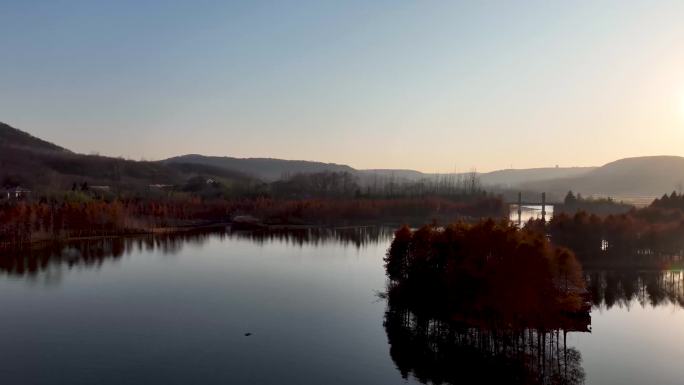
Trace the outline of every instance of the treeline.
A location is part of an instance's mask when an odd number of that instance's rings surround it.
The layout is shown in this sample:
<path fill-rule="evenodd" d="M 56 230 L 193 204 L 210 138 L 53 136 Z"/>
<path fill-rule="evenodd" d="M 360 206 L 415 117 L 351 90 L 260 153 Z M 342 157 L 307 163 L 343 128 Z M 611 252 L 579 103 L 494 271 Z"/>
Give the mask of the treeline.
<path fill-rule="evenodd" d="M 84 201 L 69 201 L 7 202 L 0 205 L 0 246 L 16 246 L 39 240 L 51 240 L 80 237 L 121 235 L 148 232 L 156 228 L 176 226 L 186 226 L 225 219 L 225 205 L 217 202 L 203 202 L 197 199 L 182 201 L 119 200 L 109 201 L 96 200 Z"/>
<path fill-rule="evenodd" d="M 635 209 L 623 214 L 601 216 L 580 211 L 572 215 L 561 213 L 556 215 L 546 223 L 536 220 L 529 221 L 526 228 L 549 234 L 554 243 L 572 249 L 585 264 L 599 264 L 656 265 L 666 263 L 684 254 L 684 197 L 675 193 L 655 201 L 647 208 Z"/>
<path fill-rule="evenodd" d="M 11 179 L 3 178 L 10 188 L 8 194 L 0 194 L 0 244 L 4 247 L 29 243 L 37 240 L 116 235 L 147 232 L 160 228 L 200 225 L 215 222 L 226 222 L 236 216 L 247 216 L 263 225 L 350 225 L 387 223 L 392 224 L 402 223 L 421 224 L 433 221 L 452 221 L 459 218 L 499 217 L 506 214 L 502 200 L 481 190 L 477 176 L 440 178 L 418 182 L 399 181 L 393 178 L 376 180 L 364 186 L 359 181 L 357 175 L 346 172 L 323 172 L 292 175 L 278 181 L 267 183 L 216 167 L 181 163 L 170 165 L 162 170 L 175 170 L 174 178 L 161 179 L 165 183 L 143 186 L 114 178 L 115 185 L 94 184 L 95 179 L 74 180 L 60 189 L 26 191 L 14 196 L 12 192 L 17 186 Z M 135 163 L 143 172 L 143 163 Z M 150 169 L 150 176 L 154 176 L 156 171 Z"/>
<path fill-rule="evenodd" d="M 215 167 L 192 164 L 174 163 L 167 166 L 170 170 L 177 172 L 172 179 L 162 178 L 157 182 L 146 185 L 127 183 L 118 179 L 109 184 L 90 178 L 74 180 L 57 187 L 52 183 L 42 186 L 38 185 L 30 186 L 33 191 L 32 195 L 45 196 L 59 196 L 67 191 L 77 191 L 88 196 L 106 199 L 123 198 L 198 197 L 204 199 L 231 199 L 252 198 L 295 199 L 334 198 L 359 198 L 382 199 L 436 197 L 461 200 L 476 200 L 489 195 L 482 187 L 477 174 L 436 176 L 415 181 L 383 175 L 364 175 L 362 181 L 357 173 L 327 171 L 311 173 L 300 173 L 284 176 L 280 180 L 266 182 L 238 173 Z M 0 180 L 4 188 L 27 187 L 22 185 L 17 178 L 5 177 Z M 150 176 L 150 181 L 156 180 Z"/>
<path fill-rule="evenodd" d="M 471 199 L 475 200 L 488 195 L 482 187 L 477 173 L 437 176 L 416 181 L 397 178 L 391 175 L 379 175 L 365 176 L 362 181 L 357 175 L 347 172 L 334 172 L 326 171 L 317 173 L 295 174 L 263 186 L 261 193 L 276 198 L 288 198 L 292 199 L 322 197 L 328 198 L 333 197 L 386 199 L 393 198 L 437 197 L 464 200 Z"/>
<path fill-rule="evenodd" d="M 361 195 L 368 197 L 422 197 L 427 196 L 450 197 L 456 197 L 463 199 L 470 197 L 476 198 L 487 194 L 483 188 L 479 176 L 474 172 L 466 174 L 444 174 L 418 180 L 409 180 L 396 177 L 393 175 L 376 175 L 366 176 L 362 183 Z"/>
<path fill-rule="evenodd" d="M 406 226 L 398 230 L 385 258 L 386 273 L 391 281 L 390 294 L 400 296 L 415 309 L 435 313 L 431 316 L 468 321 L 487 322 L 489 326 L 553 329 L 570 322 L 568 316 L 586 311 L 581 295 L 584 289 L 581 267 L 569 249 L 553 247 L 543 234 L 525 229 L 519 229 L 507 222 L 495 223 L 492 219 L 474 224 L 457 223 L 441 228 L 427 225 L 413 232 Z"/>
<path fill-rule="evenodd" d="M 318 172 L 320 173 L 300 174 L 296 174 L 281 180 L 276 181 L 271 183 L 266 193 L 278 198 L 288 198 L 292 199 L 305 198 L 338 198 L 359 196 L 361 193 L 361 188 L 358 183 L 358 179 L 349 172 Z"/>
<path fill-rule="evenodd" d="M 12 247 L 40 240 L 116 235 L 150 232 L 160 228 L 187 227 L 217 223 L 225 223 L 240 215 L 252 215 L 265 224 L 280 225 L 349 225 L 391 223 L 425 223 L 434 220 L 452 220 L 456 218 L 500 216 L 504 210 L 502 201 L 496 198 L 486 197 L 465 202 L 441 198 L 355 199 L 351 198 L 286 200 L 266 198 L 240 199 L 201 199 L 196 197 L 147 199 L 120 199 L 108 200 L 88 198 L 79 193 L 66 195 L 63 200 L 49 199 L 17 201 L 6 201 L 0 204 L 0 246 Z"/>
<path fill-rule="evenodd" d="M 684 211 L 684 194 L 679 194 L 674 190 L 670 195 L 664 194 L 660 199 L 655 199 L 651 206 L 652 208 L 667 209 Z"/>
<path fill-rule="evenodd" d="M 243 204 L 240 212 L 250 213 L 262 219 L 268 224 L 297 224 L 342 225 L 391 223 L 389 224 L 406 223 L 420 224 L 435 221 L 448 221 L 461 217 L 476 218 L 502 215 L 504 208 L 502 201 L 498 198 L 486 197 L 471 201 L 458 201 L 435 197 L 424 198 L 366 199 L 333 199 L 281 200 L 263 199 L 251 201 L 247 201 Z"/>
<path fill-rule="evenodd" d="M 631 205 L 623 202 L 618 202 L 611 198 L 585 198 L 579 193 L 576 195 L 570 190 L 565 197 L 562 204 L 554 204 L 554 213 L 557 214 L 562 213 L 573 214 L 579 211 L 583 211 L 599 215 L 609 215 L 622 214 L 628 212 L 635 207 Z"/>

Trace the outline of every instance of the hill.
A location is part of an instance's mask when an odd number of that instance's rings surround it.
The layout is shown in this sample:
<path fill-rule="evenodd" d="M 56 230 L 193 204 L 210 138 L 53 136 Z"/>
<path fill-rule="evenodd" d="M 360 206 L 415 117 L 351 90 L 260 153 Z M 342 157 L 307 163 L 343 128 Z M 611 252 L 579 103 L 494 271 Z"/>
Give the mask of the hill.
<path fill-rule="evenodd" d="M 264 158 L 244 158 L 185 155 L 156 162 L 136 161 L 103 156 L 78 154 L 56 145 L 0 122 L 0 187 L 19 185 L 36 189 L 67 189 L 75 182 L 96 185 L 106 185 L 135 190 L 158 184 L 183 185 L 198 178 L 213 178 L 226 185 L 236 185 L 274 181 L 289 175 L 325 172 L 348 172 L 356 176 L 362 185 L 385 180 L 404 181 L 433 180 L 460 174 L 433 174 L 410 170 L 377 169 L 373 170 L 357 170 L 347 165 L 311 161 Z M 653 197 L 684 188 L 684 158 L 676 156 L 652 156 L 621 159 L 599 167 L 509 169 L 477 174 L 482 184 L 494 191 L 509 192 L 519 190 L 534 192 L 544 191 L 559 199 L 569 190 L 588 196 L 610 196 L 628 201 L 650 201 Z"/>
<path fill-rule="evenodd" d="M 25 149 L 35 151 L 52 151 L 65 153 L 70 151 L 51 143 L 35 137 L 27 133 L 14 128 L 4 123 L 0 122 L 0 147 L 6 148 L 9 147 L 20 149 Z"/>
<path fill-rule="evenodd" d="M 190 154 L 167 159 L 162 162 L 169 164 L 180 163 L 204 165 L 238 171 L 261 179 L 265 181 L 274 181 L 288 175 L 314 173 L 327 171 L 336 172 L 348 172 L 357 176 L 362 185 L 371 184 L 392 179 L 398 182 L 406 181 L 432 180 L 451 175 L 467 175 L 465 174 L 446 174 L 424 173 L 419 171 L 407 169 L 356 169 L 346 165 L 309 161 L 266 158 L 247 158 L 219 157 Z M 581 167 L 563 168 L 556 167 L 552 168 L 514 169 L 501 170 L 485 173 L 477 173 L 482 183 L 487 186 L 500 186 L 509 187 L 523 183 L 570 177 L 584 174 L 594 169 L 593 167 Z"/>
<path fill-rule="evenodd" d="M 621 159 L 592 170 L 585 174 L 573 177 L 526 183 L 523 187 L 535 190 L 561 193 L 570 190 L 586 195 L 603 196 L 610 196 L 629 201 L 641 198 L 651 198 L 675 190 L 681 190 L 684 185 L 684 157 L 674 156 L 647 156 Z"/>
<path fill-rule="evenodd" d="M 147 189 L 153 184 L 184 185 L 189 180 L 197 176 L 216 179 L 226 183 L 251 181 L 251 178 L 241 173 L 230 170 L 202 165 L 180 163 L 169 165 L 159 162 L 135 161 L 103 156 L 77 154 L 61 147 L 34 137 L 25 132 L 5 124 L 0 124 L 0 187 L 22 186 L 37 190 L 67 190 L 74 184 L 105 185 L 114 188 L 133 191 Z"/>
<path fill-rule="evenodd" d="M 515 186 L 524 183 L 536 182 L 546 180 L 575 177 L 586 174 L 596 169 L 596 167 L 571 167 L 567 168 L 559 167 L 551 168 L 512 169 L 501 170 L 480 174 L 481 181 L 484 185 L 497 186 Z"/>
<path fill-rule="evenodd" d="M 354 173 L 356 170 L 346 165 L 311 161 L 295 160 L 287 160 L 268 158 L 244 158 L 224 157 L 206 156 L 193 154 L 170 158 L 163 161 L 166 164 L 182 163 L 203 165 L 238 171 L 266 181 L 274 181 L 280 179 L 284 176 L 302 173 L 314 173 L 327 171 L 336 172 L 347 172 Z"/>

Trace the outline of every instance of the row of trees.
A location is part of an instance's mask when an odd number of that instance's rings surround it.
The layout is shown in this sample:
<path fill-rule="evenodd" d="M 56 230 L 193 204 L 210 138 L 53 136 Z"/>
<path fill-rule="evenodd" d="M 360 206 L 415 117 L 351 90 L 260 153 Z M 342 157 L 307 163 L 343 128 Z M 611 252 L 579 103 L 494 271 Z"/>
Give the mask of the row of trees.
<path fill-rule="evenodd" d="M 502 201 L 496 198 L 484 197 L 478 200 L 463 202 L 434 197 L 424 198 L 366 199 L 316 199 L 283 201 L 279 200 L 256 200 L 256 207 L 245 207 L 244 211 L 264 219 L 267 223 L 337 225 L 396 223 L 406 223 L 419 224 L 438 220 L 442 221 L 462 217 L 479 217 L 500 216 L 504 209 Z"/>
<path fill-rule="evenodd" d="M 618 202 L 611 198 L 585 198 L 579 193 L 576 195 L 570 190 L 565 197 L 563 203 L 554 205 L 554 214 L 567 213 L 572 214 L 579 211 L 583 211 L 599 215 L 612 215 L 626 213 L 633 209 L 633 206 L 622 202 Z"/>
<path fill-rule="evenodd" d="M 237 215 L 250 215 L 260 219 L 265 224 L 351 225 L 393 223 L 423 223 L 435 220 L 450 220 L 461 217 L 475 217 L 498 216 L 504 211 L 502 200 L 486 196 L 476 200 L 460 201 L 435 197 L 419 198 L 375 199 L 336 198 L 318 199 L 283 199 L 259 198 L 230 200 L 222 199 L 201 199 L 196 197 L 147 199 L 116 199 L 110 200 L 96 199 L 79 193 L 71 193 L 62 200 L 13 201 L 0 204 L 0 245 L 11 247 L 39 240 L 112 235 L 149 232 L 157 228 L 204 225 L 209 223 L 226 222 Z"/>
<path fill-rule="evenodd" d="M 311 198 L 316 197 L 335 198 L 352 197 L 360 194 L 360 187 L 358 183 L 358 179 L 348 172 L 318 172 L 320 173 L 300 174 L 296 174 L 285 179 L 274 182 L 270 185 L 270 190 L 273 196 L 281 198 Z"/>
<path fill-rule="evenodd" d="M 38 186 L 34 189 L 41 194 L 59 195 L 65 191 L 80 192 L 89 196 L 109 198 L 157 198 L 161 196 L 175 196 L 180 198 L 188 196 L 206 199 L 236 199 L 257 197 L 279 199 L 350 198 L 384 199 L 426 197 L 438 197 L 462 200 L 470 198 L 477 199 L 488 194 L 483 189 L 476 173 L 464 174 L 453 174 L 429 177 L 418 180 L 382 174 L 326 171 L 311 173 L 300 173 L 284 176 L 280 179 L 272 182 L 265 182 L 229 171 L 188 164 L 174 164 L 173 167 L 192 176 L 187 176 L 182 183 L 170 184 L 131 185 L 119 184 L 94 186 L 86 180 L 73 181 L 68 185 L 64 185 L 62 190 L 43 190 Z M 2 187 L 18 187 L 20 182 L 5 178 Z"/>
<path fill-rule="evenodd" d="M 381 199 L 415 197 L 435 197 L 450 198 L 462 200 L 469 198 L 477 199 L 488 194 L 483 189 L 476 173 L 442 175 L 416 180 L 396 177 L 392 175 L 367 174 L 360 178 L 356 175 L 348 172 L 326 172 L 295 174 L 271 183 L 262 191 L 267 195 L 280 198 L 347 197 Z"/>
<path fill-rule="evenodd" d="M 651 205 L 652 208 L 669 209 L 684 210 L 684 194 L 680 194 L 674 191 L 669 195 L 665 194 L 660 198 L 655 200 Z"/>
<path fill-rule="evenodd" d="M 368 197 L 382 197 L 386 198 L 395 197 L 419 197 L 426 196 L 455 197 L 461 199 L 486 195 L 486 191 L 483 188 L 479 177 L 475 171 L 467 174 L 445 174 L 414 180 L 406 178 L 400 178 L 393 175 L 385 175 L 371 174 L 366 176 L 362 184 L 361 195 Z"/>
<path fill-rule="evenodd" d="M 197 199 L 181 201 L 123 200 L 106 201 L 100 200 L 78 201 L 66 201 L 12 202 L 0 204 L 0 246 L 12 247 L 40 240 L 50 240 L 79 237 L 118 235 L 148 232 L 154 228 L 177 226 L 184 226 L 211 221 L 225 220 L 227 206 L 220 202 L 203 202 Z"/>
<path fill-rule="evenodd" d="M 675 257 L 684 255 L 684 203 L 684 198 L 675 194 L 654 201 L 649 207 L 631 210 L 624 214 L 602 216 L 581 211 L 572 214 L 558 213 L 547 223 L 534 219 L 525 226 L 529 229 L 549 234 L 554 243 L 572 249 L 586 264 L 615 263 L 652 265 L 656 263 L 664 263 Z"/>

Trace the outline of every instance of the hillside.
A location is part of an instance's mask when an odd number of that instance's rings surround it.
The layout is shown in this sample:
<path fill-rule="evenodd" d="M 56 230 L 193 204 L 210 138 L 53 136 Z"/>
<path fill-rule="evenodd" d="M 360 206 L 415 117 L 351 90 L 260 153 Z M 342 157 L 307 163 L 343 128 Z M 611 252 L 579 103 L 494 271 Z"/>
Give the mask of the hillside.
<path fill-rule="evenodd" d="M 515 186 L 524 183 L 528 183 L 554 179 L 577 177 L 588 173 L 596 169 L 596 167 L 571 167 L 567 168 L 559 167 L 551 168 L 512 169 L 501 170 L 480 174 L 480 178 L 483 184 L 493 186 Z"/>
<path fill-rule="evenodd" d="M 27 133 L 2 123 L 0 127 L 0 187 L 21 186 L 38 190 L 62 190 L 69 189 L 73 183 L 95 185 L 105 185 L 126 190 L 137 190 L 146 189 L 152 184 L 182 185 L 192 178 L 200 176 L 214 178 L 226 183 L 251 181 L 249 177 L 241 173 L 226 169 L 207 166 L 181 163 L 169 165 L 158 162 L 135 161 L 102 156 L 77 154 L 56 145 L 34 137 Z"/>
<path fill-rule="evenodd" d="M 326 171 L 339 172 L 355 172 L 356 170 L 346 165 L 310 161 L 294 160 L 287 160 L 267 158 L 244 158 L 224 157 L 206 156 L 191 154 L 170 158 L 163 161 L 166 164 L 182 163 L 191 164 L 198 164 L 238 171 L 266 181 L 274 181 L 280 179 L 284 176 L 300 173 L 313 173 Z"/>
<path fill-rule="evenodd" d="M 411 170 L 378 169 L 374 170 L 358 170 L 346 165 L 310 161 L 263 158 L 244 158 L 185 155 L 157 162 L 134 161 L 103 156 L 77 154 L 59 146 L 40 139 L 0 122 L 0 187 L 21 185 L 29 188 L 52 189 L 67 189 L 74 183 L 115 186 L 127 189 L 141 189 L 153 184 L 167 184 L 180 186 L 197 177 L 217 179 L 224 184 L 236 186 L 260 181 L 271 182 L 288 175 L 324 172 L 348 172 L 354 174 L 362 185 L 390 180 L 409 181 L 442 178 L 446 174 L 432 174 Z M 478 174 L 483 185 L 497 191 L 546 191 L 551 196 L 562 197 L 569 189 L 587 196 L 609 196 L 630 201 L 641 200 L 647 201 L 664 193 L 684 189 L 684 158 L 675 156 L 652 156 L 622 159 L 600 167 L 510 169 Z"/>
<path fill-rule="evenodd" d="M 27 133 L 14 128 L 4 123 L 0 122 L 0 147 L 10 147 L 35 151 L 45 151 L 68 152 L 70 151 L 56 145 L 35 137 Z"/>
<path fill-rule="evenodd" d="M 284 176 L 300 173 L 313 173 L 326 171 L 339 172 L 348 172 L 356 175 L 362 185 L 371 184 L 392 179 L 398 182 L 409 181 L 430 180 L 456 174 L 446 174 L 424 173 L 419 171 L 407 169 L 355 169 L 346 165 L 311 161 L 289 160 L 266 158 L 242 158 L 205 156 L 192 154 L 169 158 L 162 162 L 169 164 L 178 163 L 197 164 L 233 170 L 256 177 L 265 181 L 272 181 L 280 179 Z M 584 167 L 562 168 L 557 167 L 553 168 L 510 169 L 478 174 L 483 184 L 489 186 L 500 186 L 509 187 L 523 183 L 570 177 L 584 174 L 594 169 L 593 167 Z"/>
<path fill-rule="evenodd" d="M 645 157 L 626 158 L 609 163 L 580 176 L 528 183 L 524 184 L 523 187 L 534 190 L 555 192 L 559 193 L 570 190 L 586 195 L 611 196 L 630 200 L 642 197 L 653 197 L 684 188 L 684 157 L 672 156 L 650 156 Z"/>

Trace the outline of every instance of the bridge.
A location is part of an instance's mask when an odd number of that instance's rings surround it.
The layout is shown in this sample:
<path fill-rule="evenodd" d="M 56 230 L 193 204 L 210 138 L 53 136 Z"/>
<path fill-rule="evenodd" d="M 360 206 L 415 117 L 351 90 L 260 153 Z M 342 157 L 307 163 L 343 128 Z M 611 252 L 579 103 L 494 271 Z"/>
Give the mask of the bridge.
<path fill-rule="evenodd" d="M 541 193 L 541 202 L 529 201 L 522 201 L 522 192 L 519 192 L 517 202 L 509 203 L 509 213 L 510 211 L 510 207 L 514 205 L 517 206 L 517 223 L 519 227 L 522 226 L 522 208 L 525 206 L 541 206 L 541 217 L 542 221 L 546 221 L 546 208 L 547 204 L 546 199 L 546 193 L 544 192 Z"/>

